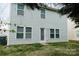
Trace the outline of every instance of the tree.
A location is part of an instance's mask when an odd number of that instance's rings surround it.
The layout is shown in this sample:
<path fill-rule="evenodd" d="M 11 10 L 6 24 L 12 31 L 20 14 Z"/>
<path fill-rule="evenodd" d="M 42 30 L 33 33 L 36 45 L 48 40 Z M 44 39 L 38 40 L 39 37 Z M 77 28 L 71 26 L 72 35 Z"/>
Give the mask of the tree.
<path fill-rule="evenodd" d="M 79 27 L 79 3 L 59 3 L 63 5 L 63 6 L 59 11 L 60 14 L 63 15 L 67 15 L 68 18 L 72 18 L 70 19 L 76 23 L 76 24 L 75 28 Z"/>
<path fill-rule="evenodd" d="M 44 5 L 43 6 L 45 5 L 42 3 L 22 3 L 25 5 L 29 7 L 33 10 L 36 9 L 34 8 L 40 9 L 40 6 Z"/>

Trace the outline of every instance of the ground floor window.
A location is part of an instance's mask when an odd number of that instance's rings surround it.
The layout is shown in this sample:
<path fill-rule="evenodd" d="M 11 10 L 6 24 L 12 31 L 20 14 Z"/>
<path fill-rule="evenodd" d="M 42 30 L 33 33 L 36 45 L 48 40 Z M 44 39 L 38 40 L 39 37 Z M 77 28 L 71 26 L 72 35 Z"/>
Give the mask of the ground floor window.
<path fill-rule="evenodd" d="M 19 38 L 23 39 L 25 34 L 25 38 L 31 38 L 32 36 L 32 28 L 30 27 L 24 27 L 26 28 L 18 26 L 17 25 L 17 30 L 16 37 Z M 25 28 L 25 32 L 24 30 Z"/>
<path fill-rule="evenodd" d="M 59 36 L 59 29 L 50 29 L 50 38 L 59 38 L 60 34 Z"/>
<path fill-rule="evenodd" d="M 19 38 L 23 38 L 23 32 L 24 28 L 22 27 L 17 26 L 17 36 L 15 37 Z"/>
<path fill-rule="evenodd" d="M 31 38 L 32 34 L 32 28 L 30 27 L 26 27 L 26 31 L 25 36 L 27 38 Z"/>
<path fill-rule="evenodd" d="M 59 29 L 56 29 L 56 38 L 59 38 Z"/>
<path fill-rule="evenodd" d="M 50 29 L 50 38 L 54 38 L 54 29 Z"/>

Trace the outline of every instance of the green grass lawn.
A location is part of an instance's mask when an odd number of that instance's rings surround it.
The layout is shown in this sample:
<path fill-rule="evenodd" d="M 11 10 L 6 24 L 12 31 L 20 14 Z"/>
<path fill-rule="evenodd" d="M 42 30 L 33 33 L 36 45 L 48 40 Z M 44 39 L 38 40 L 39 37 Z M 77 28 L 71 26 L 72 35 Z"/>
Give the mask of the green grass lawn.
<path fill-rule="evenodd" d="M 74 56 L 79 55 L 79 42 L 77 41 L 68 41 L 70 42 L 66 42 L 60 43 L 62 42 L 58 43 L 48 43 L 47 45 L 37 44 L 32 44 L 20 45 L 16 45 L 8 47 L 4 46 L 5 45 L 0 45 L 0 56 Z"/>

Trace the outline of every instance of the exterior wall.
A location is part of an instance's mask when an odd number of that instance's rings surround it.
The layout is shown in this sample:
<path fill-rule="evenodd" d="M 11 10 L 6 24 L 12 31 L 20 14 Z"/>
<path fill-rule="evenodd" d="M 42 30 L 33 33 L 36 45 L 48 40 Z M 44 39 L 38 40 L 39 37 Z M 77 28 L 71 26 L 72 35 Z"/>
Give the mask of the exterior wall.
<path fill-rule="evenodd" d="M 79 28 L 75 28 L 76 24 L 70 20 L 68 20 L 68 39 L 71 40 L 79 40 L 79 37 L 77 37 L 77 31 L 79 31 Z M 79 33 L 78 32 L 78 34 L 79 34 Z"/>
<path fill-rule="evenodd" d="M 60 42 L 67 41 L 67 25 L 66 16 L 61 16 L 58 14 L 54 12 L 48 11 L 47 12 L 47 17 L 46 21 L 47 25 L 46 24 L 47 28 L 52 29 L 50 28 L 55 29 L 59 29 L 60 31 L 60 38 L 56 39 L 57 38 L 51 39 L 49 37 L 48 41 L 51 42 Z M 50 33 L 50 32 L 49 31 L 49 33 Z M 56 34 L 56 33 L 55 32 L 55 34 Z M 49 36 L 49 35 L 48 34 L 48 36 Z"/>
<path fill-rule="evenodd" d="M 11 13 L 10 16 L 11 14 L 10 22 L 12 25 L 10 25 L 10 29 L 15 29 L 13 30 L 17 31 L 16 28 L 17 30 L 17 26 L 21 26 L 25 28 L 26 27 L 32 27 L 32 38 L 30 39 L 22 38 L 24 39 L 17 39 L 16 36 L 16 32 L 12 33 L 10 31 L 9 36 L 9 38 L 8 45 L 17 44 L 28 44 L 32 43 L 47 42 L 63 42 L 68 41 L 67 38 L 67 24 L 66 17 L 64 16 L 61 17 L 60 15 L 54 12 L 47 10 L 46 11 L 46 18 L 45 19 L 41 19 L 41 15 L 40 17 L 41 11 L 36 9 L 34 10 L 29 9 L 25 6 L 24 12 L 25 10 L 24 14 L 25 12 L 24 16 L 18 15 L 17 15 L 16 11 L 17 13 L 16 9 L 17 11 L 17 5 L 15 4 L 11 4 Z M 60 38 L 56 39 L 57 38 L 51 39 L 50 38 L 49 34 L 50 36 L 50 30 L 49 32 L 50 29 L 60 29 Z M 44 35 L 45 33 L 44 37 L 45 35 L 45 40 L 43 41 L 41 41 L 40 34 L 40 28 L 45 28 L 45 32 Z M 15 23 L 16 25 L 15 27 L 14 25 Z"/>

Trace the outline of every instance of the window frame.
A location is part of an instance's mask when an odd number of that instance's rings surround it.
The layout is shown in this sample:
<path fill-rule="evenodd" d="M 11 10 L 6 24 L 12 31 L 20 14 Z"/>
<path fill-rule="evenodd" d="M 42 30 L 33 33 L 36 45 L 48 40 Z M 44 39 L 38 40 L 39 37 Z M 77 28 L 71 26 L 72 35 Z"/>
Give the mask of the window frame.
<path fill-rule="evenodd" d="M 31 39 L 32 37 L 32 27 L 25 27 L 25 36 L 26 39 Z M 27 28 L 30 28 L 30 31 L 27 31 Z M 29 35 L 30 33 L 30 37 L 27 37 L 26 35 Z"/>
<path fill-rule="evenodd" d="M 24 14 L 24 5 L 20 3 L 17 4 L 17 15 L 21 15 L 23 16 Z M 23 5 L 23 9 L 19 8 L 18 7 L 19 5 Z M 20 14 L 18 11 L 23 12 Z"/>
<path fill-rule="evenodd" d="M 58 29 L 56 29 L 56 38 L 61 38 L 60 37 L 60 30 Z M 57 31 L 58 31 L 58 32 L 57 33 Z M 57 36 L 58 34 L 58 37 Z"/>
<path fill-rule="evenodd" d="M 50 38 L 53 39 L 55 38 L 55 34 L 54 36 L 55 32 L 54 29 L 51 29 L 50 30 Z M 52 32 L 51 30 L 52 30 L 54 31 Z M 53 38 L 52 36 L 53 34 Z"/>
<path fill-rule="evenodd" d="M 17 30 L 16 37 L 18 39 L 23 39 L 24 37 L 24 31 L 24 27 L 20 26 L 17 26 Z M 23 30 L 22 32 L 20 32 L 18 31 L 18 27 L 22 28 Z M 18 34 L 22 34 L 22 37 L 18 37 Z"/>
<path fill-rule="evenodd" d="M 46 12 L 45 8 L 41 8 L 41 19 L 45 19 L 46 18 L 46 14 L 45 16 Z"/>

